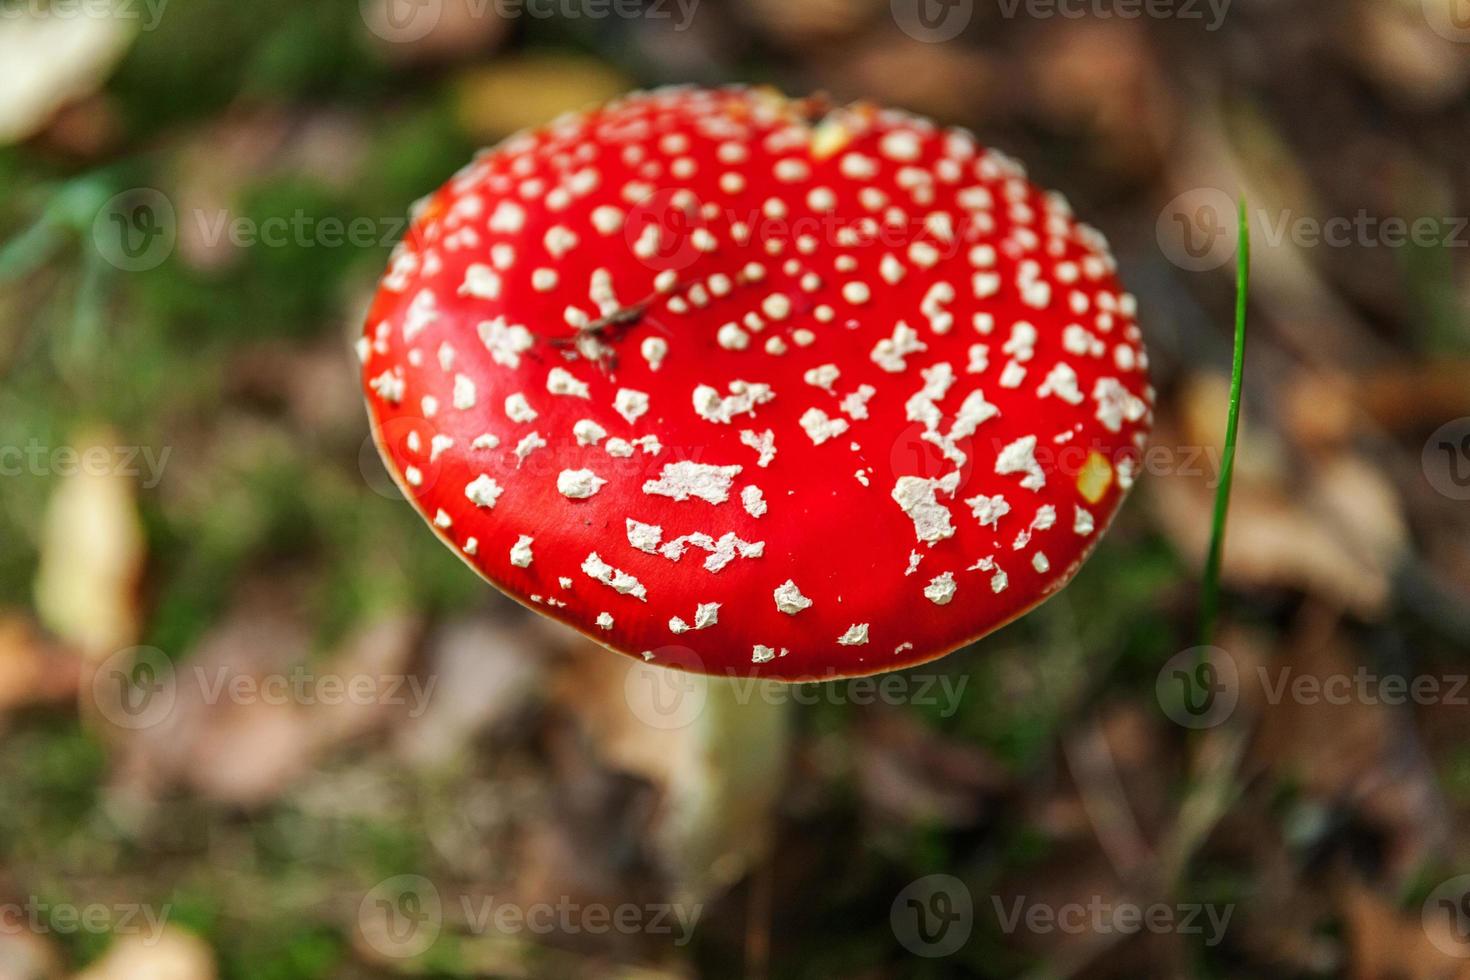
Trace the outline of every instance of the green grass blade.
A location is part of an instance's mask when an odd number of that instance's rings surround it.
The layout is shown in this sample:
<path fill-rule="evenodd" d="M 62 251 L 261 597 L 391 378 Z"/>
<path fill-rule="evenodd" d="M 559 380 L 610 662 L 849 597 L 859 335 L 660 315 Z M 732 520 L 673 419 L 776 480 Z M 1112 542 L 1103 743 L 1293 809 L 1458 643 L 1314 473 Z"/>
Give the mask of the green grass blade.
<path fill-rule="evenodd" d="M 1203 577 L 1199 637 L 1200 645 L 1207 646 L 1213 643 L 1218 615 L 1220 580 L 1224 538 L 1230 499 L 1238 435 L 1245 353 L 1251 245 L 1246 203 L 1244 196 L 1239 200 L 1237 217 L 1239 229 L 1234 347 L 1227 427 L 1214 508 L 1209 549 Z"/>

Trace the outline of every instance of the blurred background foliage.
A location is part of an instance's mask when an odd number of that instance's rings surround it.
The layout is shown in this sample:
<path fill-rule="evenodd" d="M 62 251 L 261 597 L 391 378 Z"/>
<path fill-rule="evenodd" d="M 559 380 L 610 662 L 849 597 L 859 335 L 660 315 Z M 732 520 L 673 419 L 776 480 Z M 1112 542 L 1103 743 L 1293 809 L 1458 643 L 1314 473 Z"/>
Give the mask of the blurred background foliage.
<path fill-rule="evenodd" d="M 1470 46 L 1435 30 L 1456 0 L 1234 0 L 1217 26 L 1177 17 L 1036 16 L 977 0 L 959 37 L 934 44 L 901 31 L 888 0 L 700 0 L 683 30 L 669 17 L 498 17 L 493 6 L 446 0 L 436 29 L 409 42 L 384 40 L 376 0 L 168 0 L 156 17 L 52 18 L 43 3 L 0 3 L 0 446 L 133 447 L 162 462 L 156 479 L 30 472 L 0 477 L 0 910 L 10 903 L 135 904 L 169 913 L 163 937 L 0 928 L 0 978 L 597 977 L 1397 977 L 1470 976 L 1419 906 L 1440 882 L 1470 867 L 1470 717 L 1463 702 L 1306 704 L 1266 698 L 1256 669 L 1454 679 L 1470 662 L 1470 514 L 1425 478 L 1424 440 L 1470 410 L 1464 235 L 1431 247 L 1310 247 L 1260 240 L 1245 431 L 1227 558 L 1225 647 L 1240 672 L 1240 706 L 1227 724 L 1197 732 L 1173 723 L 1157 694 L 1161 665 L 1190 645 L 1225 398 L 1232 269 L 1192 272 L 1172 264 L 1157 228 L 1169 201 L 1196 187 L 1245 190 L 1264 216 L 1458 219 L 1469 195 Z M 722 773 L 688 763 L 692 733 L 651 730 L 624 701 L 623 663 L 537 621 L 478 583 L 395 496 L 369 442 L 348 347 L 408 206 L 463 164 L 478 146 L 633 86 L 738 81 L 886 102 L 933 115 L 1019 156 L 1112 238 L 1153 352 L 1165 463 L 1146 475 L 1104 546 L 1061 598 L 977 646 L 912 673 L 961 691 L 959 699 L 859 705 L 836 683 L 790 713 L 793 732 L 765 812 L 716 812 L 697 832 L 718 840 L 758 832 L 694 874 L 667 827 L 673 803 L 719 793 Z M 421 714 L 396 705 L 179 705 L 168 725 L 132 731 L 111 722 L 92 695 L 100 665 L 140 644 L 185 664 L 257 676 L 303 668 L 437 681 Z M 520 902 L 699 902 L 701 928 L 687 946 L 662 935 L 498 935 L 447 916 L 442 936 L 422 955 L 388 955 L 361 924 L 365 895 L 403 873 L 431 879 L 442 893 Z M 1014 934 L 993 910 L 1009 899 L 1209 903 L 1235 909 L 1222 943 L 1187 934 Z M 890 907 L 907 883 L 940 871 L 960 878 L 975 898 L 974 934 L 952 957 L 915 958 L 890 926 Z M 124 272 L 97 248 L 93 224 L 110 198 L 140 187 L 160 190 L 180 217 L 174 251 L 157 267 Z M 369 220 L 372 240 L 334 247 L 308 235 L 277 246 L 233 244 L 215 220 Z"/>

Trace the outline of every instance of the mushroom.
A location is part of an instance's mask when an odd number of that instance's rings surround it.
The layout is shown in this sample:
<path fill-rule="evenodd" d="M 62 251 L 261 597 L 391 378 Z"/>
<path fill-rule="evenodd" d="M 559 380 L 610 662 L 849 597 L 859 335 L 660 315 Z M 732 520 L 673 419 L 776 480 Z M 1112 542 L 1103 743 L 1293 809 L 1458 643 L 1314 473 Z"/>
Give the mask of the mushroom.
<path fill-rule="evenodd" d="M 869 674 L 927 661 L 969 643 L 1025 613 L 1066 584 L 1099 540 L 1132 483 L 1151 420 L 1152 393 L 1134 307 L 1100 233 L 1075 219 L 1064 198 L 1031 185 L 1019 164 L 963 132 L 892 110 L 787 99 L 765 90 L 680 88 L 631 95 L 514 137 L 481 155 L 421 204 L 380 285 L 358 347 L 373 432 L 391 473 L 440 538 L 493 586 L 619 653 L 692 671 L 793 681 Z"/>

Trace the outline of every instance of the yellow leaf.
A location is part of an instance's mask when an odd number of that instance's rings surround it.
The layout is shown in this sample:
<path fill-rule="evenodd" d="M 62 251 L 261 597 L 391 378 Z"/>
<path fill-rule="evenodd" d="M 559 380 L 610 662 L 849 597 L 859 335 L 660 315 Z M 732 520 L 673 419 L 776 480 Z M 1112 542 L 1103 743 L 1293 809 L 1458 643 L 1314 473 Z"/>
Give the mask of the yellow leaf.
<path fill-rule="evenodd" d="M 47 627 L 82 650 L 90 658 L 99 659 L 134 643 L 139 630 L 136 588 L 145 557 L 145 541 L 136 509 L 133 481 L 110 433 L 90 433 L 51 454 L 53 469 L 61 478 L 48 504 L 41 533 L 40 564 L 35 583 L 37 613 Z"/>

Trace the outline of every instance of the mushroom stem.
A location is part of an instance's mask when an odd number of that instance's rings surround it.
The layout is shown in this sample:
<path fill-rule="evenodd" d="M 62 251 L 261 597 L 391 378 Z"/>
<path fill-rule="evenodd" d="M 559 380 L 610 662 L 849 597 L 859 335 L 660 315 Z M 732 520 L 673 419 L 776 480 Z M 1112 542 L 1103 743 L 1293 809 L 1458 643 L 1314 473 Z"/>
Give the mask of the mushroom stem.
<path fill-rule="evenodd" d="M 683 757 L 672 768 L 662 832 L 676 882 L 676 901 L 698 903 L 731 887 L 767 857 L 771 844 L 775 807 L 787 772 L 791 727 L 790 699 L 782 695 L 784 685 L 756 679 L 688 675 L 696 697 L 702 687 L 703 706 L 691 723 L 691 737 L 683 740 Z"/>

